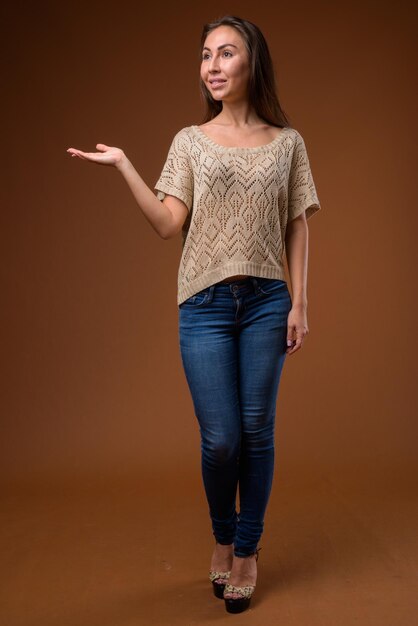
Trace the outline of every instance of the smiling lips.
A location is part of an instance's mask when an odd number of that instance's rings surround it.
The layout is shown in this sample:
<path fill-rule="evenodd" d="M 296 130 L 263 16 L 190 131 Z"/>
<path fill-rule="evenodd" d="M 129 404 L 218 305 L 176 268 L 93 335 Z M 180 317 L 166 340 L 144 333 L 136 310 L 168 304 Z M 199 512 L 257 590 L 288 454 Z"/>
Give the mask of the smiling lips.
<path fill-rule="evenodd" d="M 209 81 L 212 88 L 214 88 L 218 87 L 222 85 L 226 82 L 226 80 L 218 79 L 214 79 L 216 80 Z"/>

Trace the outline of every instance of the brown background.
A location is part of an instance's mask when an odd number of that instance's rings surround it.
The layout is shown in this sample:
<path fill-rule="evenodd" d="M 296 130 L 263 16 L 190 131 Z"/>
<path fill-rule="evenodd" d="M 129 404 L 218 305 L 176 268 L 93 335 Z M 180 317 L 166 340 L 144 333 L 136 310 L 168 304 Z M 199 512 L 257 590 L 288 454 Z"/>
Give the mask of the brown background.
<path fill-rule="evenodd" d="M 3 5 L 2 138 L 1 287 L 1 431 L 0 474 L 5 493 L 14 494 L 30 488 L 46 491 L 76 484 L 81 488 L 115 484 L 162 490 L 167 480 L 182 486 L 202 512 L 202 534 L 207 531 L 206 508 L 199 479 L 199 437 L 178 348 L 176 288 L 181 239 L 160 240 L 142 214 L 118 171 L 69 157 L 68 146 L 94 152 L 97 142 L 122 147 L 150 188 L 157 180 L 173 136 L 183 126 L 200 123 L 203 109 L 198 90 L 198 45 L 203 23 L 229 12 L 258 23 L 267 39 L 275 65 L 281 104 L 305 140 L 322 209 L 309 223 L 308 336 L 302 349 L 286 360 L 278 398 L 276 475 L 282 480 L 349 481 L 357 490 L 415 487 L 417 474 L 416 331 L 417 196 L 416 181 L 415 21 L 410 4 L 359 2 L 339 7 L 331 3 L 189 3 L 143 6 L 135 2 L 42 2 Z M 280 497 L 276 480 L 272 498 Z"/>
<path fill-rule="evenodd" d="M 222 3 L 209 10 L 188 5 L 188 19 L 180 19 L 178 5 L 146 13 L 131 3 L 72 4 L 66 8 L 50 1 L 6 9 L 6 114 L 3 118 L 4 200 L 2 215 L 2 427 L 1 480 L 53 480 L 66 476 L 129 474 L 149 470 L 195 466 L 198 455 L 197 431 L 179 355 L 177 331 L 176 285 L 181 239 L 161 240 L 141 213 L 118 171 L 69 157 L 68 146 L 94 151 L 98 141 L 123 148 L 149 186 L 156 183 L 174 133 L 185 125 L 200 123 L 202 110 L 198 88 L 197 49 L 202 23 L 224 13 Z M 323 10 L 308 3 L 282 13 L 272 5 L 237 13 L 257 23 L 266 35 L 276 67 L 281 103 L 306 142 L 322 210 L 309 223 L 308 336 L 302 350 L 287 359 L 281 383 L 277 430 L 282 465 L 309 468 L 385 471 L 394 466 L 412 470 L 417 460 L 415 290 L 417 212 L 414 194 L 416 139 L 412 89 L 412 27 L 407 11 L 368 4 L 351 11 Z"/>

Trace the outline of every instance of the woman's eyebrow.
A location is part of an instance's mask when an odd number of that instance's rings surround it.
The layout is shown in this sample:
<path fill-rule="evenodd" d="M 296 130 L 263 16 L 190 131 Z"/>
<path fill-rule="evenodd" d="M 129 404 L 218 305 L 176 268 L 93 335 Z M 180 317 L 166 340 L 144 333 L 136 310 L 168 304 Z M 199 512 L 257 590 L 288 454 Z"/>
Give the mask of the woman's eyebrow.
<path fill-rule="evenodd" d="M 219 50 L 225 47 L 230 46 L 237 48 L 237 46 L 233 44 L 229 43 L 227 43 L 220 45 L 217 49 Z M 203 50 L 205 50 L 205 49 L 210 51 L 210 48 L 209 48 L 205 46 L 204 45 Z"/>

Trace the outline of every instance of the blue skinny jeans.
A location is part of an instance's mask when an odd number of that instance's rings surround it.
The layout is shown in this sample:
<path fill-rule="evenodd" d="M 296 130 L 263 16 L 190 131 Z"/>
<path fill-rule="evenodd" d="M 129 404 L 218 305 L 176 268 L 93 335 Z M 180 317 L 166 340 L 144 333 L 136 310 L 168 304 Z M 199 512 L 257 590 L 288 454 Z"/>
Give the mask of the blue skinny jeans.
<path fill-rule="evenodd" d="M 255 552 L 264 528 L 264 518 L 272 485 L 274 465 L 274 433 L 276 405 L 280 377 L 286 354 L 287 320 L 292 304 L 286 281 L 250 276 L 231 283 L 215 283 L 192 296 L 179 305 L 179 334 L 181 358 L 199 426 L 201 439 L 201 470 L 214 537 L 219 544 L 234 544 L 234 555 L 246 556 Z M 236 509 L 237 491 L 239 496 L 239 515 Z"/>

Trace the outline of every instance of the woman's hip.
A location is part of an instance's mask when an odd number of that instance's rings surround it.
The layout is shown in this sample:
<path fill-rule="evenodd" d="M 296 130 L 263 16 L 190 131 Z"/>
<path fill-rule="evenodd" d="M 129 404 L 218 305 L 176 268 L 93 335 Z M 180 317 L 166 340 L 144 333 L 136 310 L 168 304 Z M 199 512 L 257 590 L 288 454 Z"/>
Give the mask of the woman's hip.
<path fill-rule="evenodd" d="M 201 290 L 183 302 L 179 306 L 179 328 L 181 334 L 206 334 L 211 336 L 216 329 L 236 331 L 249 325 L 257 326 L 259 332 L 263 330 L 268 331 L 269 327 L 274 328 L 287 325 L 287 317 L 291 307 L 291 298 L 286 282 L 282 280 L 250 276 L 246 279 L 228 283 L 217 282 Z"/>

